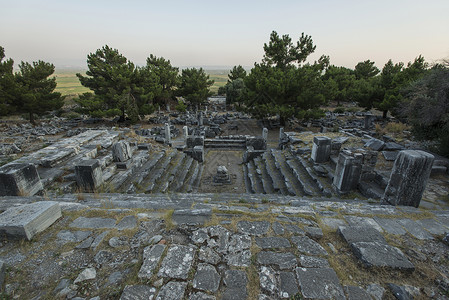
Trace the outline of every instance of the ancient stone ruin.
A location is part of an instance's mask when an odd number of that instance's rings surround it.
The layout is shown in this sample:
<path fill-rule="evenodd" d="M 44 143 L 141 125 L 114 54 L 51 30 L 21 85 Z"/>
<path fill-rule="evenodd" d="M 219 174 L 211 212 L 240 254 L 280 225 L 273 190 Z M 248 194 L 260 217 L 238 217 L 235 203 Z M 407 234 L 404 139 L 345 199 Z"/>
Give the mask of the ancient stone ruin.
<path fill-rule="evenodd" d="M 65 137 L 56 139 L 44 147 L 15 156 L 0 167 L 0 235 L 0 280 L 4 294 L 21 299 L 373 299 L 445 298 L 449 285 L 448 244 L 449 221 L 447 160 L 390 137 L 376 136 L 372 129 L 377 118 L 369 113 L 345 117 L 344 123 L 334 114 L 299 125 L 297 130 L 280 128 L 271 120 L 259 123 L 240 113 L 220 112 L 214 109 L 196 113 L 158 113 L 150 119 L 149 124 L 125 128 L 75 124 Z M 11 128 L 7 135 L 24 134 L 18 129 Z"/>

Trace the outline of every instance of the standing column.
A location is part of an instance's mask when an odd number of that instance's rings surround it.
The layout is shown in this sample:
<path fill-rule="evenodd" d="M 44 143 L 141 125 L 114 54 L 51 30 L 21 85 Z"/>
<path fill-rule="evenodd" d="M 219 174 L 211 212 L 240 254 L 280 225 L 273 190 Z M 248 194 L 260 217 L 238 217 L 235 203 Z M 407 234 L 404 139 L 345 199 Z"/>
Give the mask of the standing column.
<path fill-rule="evenodd" d="M 171 138 L 170 125 L 169 123 L 165 123 L 165 135 L 166 143 L 169 144 L 171 143 Z"/>
<path fill-rule="evenodd" d="M 314 137 L 313 142 L 313 144 L 311 156 L 312 160 L 316 163 L 323 163 L 328 161 L 330 157 L 331 147 L 331 140 L 329 137 L 321 136 L 317 136 L 319 137 Z"/>

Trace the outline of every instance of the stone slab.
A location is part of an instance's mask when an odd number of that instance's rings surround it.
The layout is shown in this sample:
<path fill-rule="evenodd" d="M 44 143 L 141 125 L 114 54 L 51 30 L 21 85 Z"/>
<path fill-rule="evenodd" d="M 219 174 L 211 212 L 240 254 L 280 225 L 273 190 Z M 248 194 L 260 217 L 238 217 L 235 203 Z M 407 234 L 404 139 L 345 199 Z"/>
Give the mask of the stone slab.
<path fill-rule="evenodd" d="M 444 226 L 443 224 L 439 222 L 434 219 L 423 219 L 421 220 L 417 220 L 416 222 L 420 225 L 426 230 L 435 235 L 442 235 L 449 231 L 448 227 Z"/>
<path fill-rule="evenodd" d="M 259 274 L 260 289 L 265 293 L 274 297 L 278 296 L 279 290 L 279 284 L 278 279 L 276 275 L 276 272 L 270 267 L 261 266 Z"/>
<path fill-rule="evenodd" d="M 345 286 L 344 289 L 346 293 L 347 297 L 347 300 L 352 300 L 369 299 L 371 298 L 369 294 L 364 289 L 359 286 Z"/>
<path fill-rule="evenodd" d="M 151 299 L 155 296 L 156 290 L 154 287 L 152 287 L 145 285 L 133 285 L 131 286 L 127 285 L 124 289 L 120 298 L 120 300 L 144 300 Z"/>
<path fill-rule="evenodd" d="M 256 244 L 263 249 L 279 249 L 292 247 L 289 241 L 285 238 L 279 237 L 265 237 L 261 238 L 257 237 L 256 240 Z"/>
<path fill-rule="evenodd" d="M 53 224 L 58 219 L 62 216 L 60 207 L 57 202 L 49 201 L 42 201 L 10 208 L 8 209 L 0 215 L 0 234 L 12 238 L 24 238 L 31 240 L 34 235 L 44 230 Z"/>
<path fill-rule="evenodd" d="M 291 269 L 297 266 L 297 260 L 296 256 L 292 253 L 288 252 L 283 253 L 277 252 L 266 251 L 262 251 L 257 254 L 257 262 L 262 265 L 273 265 L 280 269 Z"/>
<path fill-rule="evenodd" d="M 434 237 L 428 232 L 417 222 L 413 220 L 409 219 L 399 219 L 398 222 L 414 237 L 421 240 L 427 240 L 434 239 Z"/>
<path fill-rule="evenodd" d="M 202 291 L 211 292 L 215 293 L 218 289 L 220 284 L 221 278 L 214 266 L 210 265 L 211 264 L 199 263 L 197 269 L 195 276 L 193 280 L 193 287 Z"/>
<path fill-rule="evenodd" d="M 296 274 L 301 291 L 303 296 L 308 299 L 345 299 L 345 297 L 342 286 L 341 286 L 338 278 L 334 270 L 330 268 L 296 268 Z"/>
<path fill-rule="evenodd" d="M 247 289 L 246 291 L 247 279 L 246 272 L 239 270 L 228 270 L 225 272 L 224 281 L 225 289 L 221 300 L 238 300 L 247 298 Z"/>
<path fill-rule="evenodd" d="M 270 227 L 270 223 L 267 221 L 239 221 L 237 224 L 238 231 L 245 234 L 258 236 L 263 235 L 267 233 Z"/>
<path fill-rule="evenodd" d="M 0 167 L 0 196 L 33 196 L 44 188 L 36 168 L 34 164 L 24 163 L 11 163 Z"/>
<path fill-rule="evenodd" d="M 172 218 L 175 223 L 179 225 L 182 224 L 187 224 L 191 225 L 202 224 L 209 220 L 212 214 L 212 210 L 210 209 L 184 209 L 180 210 L 175 210 L 173 213 Z"/>
<path fill-rule="evenodd" d="M 183 300 L 186 287 L 187 287 L 187 282 L 181 282 L 171 281 L 164 285 L 159 292 L 157 298 L 156 296 L 156 300 Z M 147 298 L 150 299 L 152 298 Z"/>
<path fill-rule="evenodd" d="M 279 297 L 283 299 L 290 299 L 294 296 L 299 292 L 298 286 L 295 275 L 293 272 L 280 272 L 279 279 Z"/>
<path fill-rule="evenodd" d="M 354 254 L 366 267 L 370 268 L 374 267 L 394 269 L 405 271 L 414 271 L 414 266 L 398 248 L 391 246 L 387 244 L 376 242 L 357 242 L 351 244 L 351 248 Z"/>
<path fill-rule="evenodd" d="M 330 267 L 328 260 L 327 260 L 323 258 L 310 256 L 301 255 L 299 258 L 300 264 L 302 267 L 309 268 L 321 268 Z"/>
<path fill-rule="evenodd" d="M 216 300 L 216 297 L 211 295 L 206 294 L 202 292 L 198 292 L 191 294 L 189 298 L 187 299 L 192 300 Z"/>
<path fill-rule="evenodd" d="M 180 279 L 187 279 L 191 266 L 193 262 L 196 247 L 192 246 L 188 246 L 173 244 L 169 249 L 166 256 L 163 261 L 157 276 L 164 277 Z"/>
<path fill-rule="evenodd" d="M 384 231 L 390 234 L 401 235 L 402 235 L 406 234 L 406 232 L 402 226 L 402 225 L 398 223 L 395 219 L 374 217 L 375 221 L 381 226 Z"/>
<path fill-rule="evenodd" d="M 125 216 L 116 226 L 117 229 L 119 230 L 134 229 L 137 225 L 137 221 L 135 216 L 131 215 L 129 216 Z"/>
<path fill-rule="evenodd" d="M 386 243 L 384 237 L 377 230 L 372 227 L 364 226 L 350 226 L 346 227 L 342 226 L 338 228 L 338 232 L 348 244 L 356 242 L 373 242 Z"/>
<path fill-rule="evenodd" d="M 381 227 L 376 222 L 373 218 L 368 217 L 352 216 L 344 216 L 345 220 L 347 221 L 350 226 L 364 226 L 371 227 L 375 229 L 380 232 L 382 232 L 383 231 Z"/>
<path fill-rule="evenodd" d="M 166 246 L 158 244 L 153 246 L 149 246 L 144 249 L 143 258 L 143 263 L 138 273 L 138 277 L 142 279 L 142 278 L 149 279 L 153 276 L 153 272 L 156 268 L 164 251 Z"/>
<path fill-rule="evenodd" d="M 338 229 L 338 227 L 342 226 L 346 226 L 347 224 L 345 220 L 336 218 L 321 218 L 321 223 L 328 227 L 329 227 L 332 229 Z"/>
<path fill-rule="evenodd" d="M 310 255 L 328 255 L 327 251 L 319 244 L 313 240 L 306 236 L 293 236 L 292 238 L 291 236 L 291 241 L 296 245 L 298 250 L 302 253 Z"/>
<path fill-rule="evenodd" d="M 80 217 L 76 219 L 69 225 L 69 226 L 73 228 L 80 228 L 93 229 L 114 228 L 116 224 L 116 220 L 109 218 L 97 218 L 99 217 L 92 218 Z"/>

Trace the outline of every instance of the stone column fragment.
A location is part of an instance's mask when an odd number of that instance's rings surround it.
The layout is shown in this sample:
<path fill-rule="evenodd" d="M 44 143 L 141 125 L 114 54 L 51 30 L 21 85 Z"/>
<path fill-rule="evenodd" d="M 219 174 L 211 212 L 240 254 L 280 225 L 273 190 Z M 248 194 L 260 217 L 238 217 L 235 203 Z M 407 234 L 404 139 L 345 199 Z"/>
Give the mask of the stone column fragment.
<path fill-rule="evenodd" d="M 77 182 L 82 191 L 87 192 L 94 192 L 103 182 L 103 173 L 98 159 L 91 159 L 83 161 L 75 167 L 75 173 Z"/>
<path fill-rule="evenodd" d="M 36 168 L 34 164 L 20 163 L 13 163 L 2 166 L 0 169 L 0 196 L 30 196 L 34 195 L 43 189 L 43 186 Z"/>
<path fill-rule="evenodd" d="M 382 203 L 385 204 L 411 206 L 418 207 L 419 205 L 429 177 L 430 175 L 434 159 L 434 156 L 424 151 L 416 150 L 404 150 L 399 152 L 399 154 L 394 164 L 392 172 L 389 181 L 382 198 Z"/>
<path fill-rule="evenodd" d="M 331 149 L 331 140 L 329 137 L 321 136 L 317 136 L 319 137 L 314 137 L 313 142 L 312 152 L 311 155 L 312 160 L 316 163 L 323 163 L 328 161 L 330 157 Z"/>
<path fill-rule="evenodd" d="M 344 193 L 350 192 L 352 190 L 356 189 L 359 182 L 362 170 L 363 155 L 359 153 L 353 153 L 349 151 L 342 151 L 339 155 L 334 178 L 333 180 L 333 184 L 339 192 Z"/>

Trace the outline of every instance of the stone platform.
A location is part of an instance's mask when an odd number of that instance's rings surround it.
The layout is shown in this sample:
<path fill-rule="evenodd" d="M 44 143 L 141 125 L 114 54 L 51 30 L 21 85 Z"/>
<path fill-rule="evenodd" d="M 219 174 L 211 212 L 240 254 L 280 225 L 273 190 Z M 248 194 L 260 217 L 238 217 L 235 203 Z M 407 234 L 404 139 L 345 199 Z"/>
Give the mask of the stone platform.
<path fill-rule="evenodd" d="M 28 242 L 7 241 L 0 245 L 0 258 L 7 267 L 4 290 L 7 295 L 15 295 L 21 299 L 44 298 L 89 299 L 254 299 L 370 299 L 444 298 L 449 286 L 449 246 L 442 241 L 449 231 L 449 210 L 427 210 L 329 198 L 287 197 L 279 195 L 229 194 L 65 194 L 51 199 L 62 208 L 62 218 L 57 222 Z M 0 197 L 1 209 L 35 202 L 44 204 L 44 197 Z"/>

